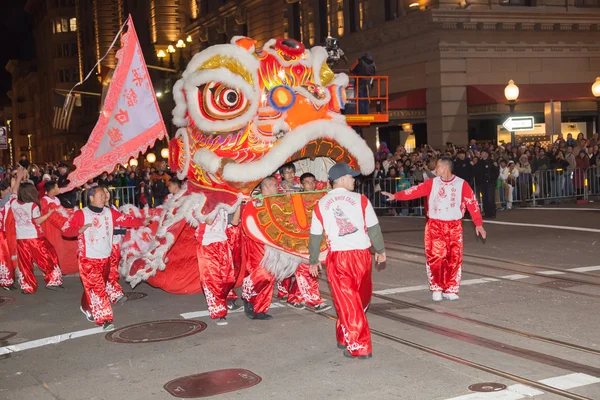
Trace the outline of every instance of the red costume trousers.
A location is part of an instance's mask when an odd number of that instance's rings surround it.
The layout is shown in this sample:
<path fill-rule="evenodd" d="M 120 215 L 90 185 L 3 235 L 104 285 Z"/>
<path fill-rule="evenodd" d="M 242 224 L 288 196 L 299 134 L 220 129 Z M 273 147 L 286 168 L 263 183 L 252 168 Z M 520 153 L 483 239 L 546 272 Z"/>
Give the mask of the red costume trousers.
<path fill-rule="evenodd" d="M 197 255 L 200 277 L 207 304 L 210 317 L 214 319 L 227 316 L 227 306 L 226 302 L 228 294 L 235 284 L 234 268 L 231 251 L 228 241 L 223 241 L 205 245 L 197 244 Z"/>
<path fill-rule="evenodd" d="M 369 248 L 364 250 L 330 251 L 326 261 L 328 278 L 336 311 L 338 315 L 336 326 L 336 337 L 338 344 L 345 345 L 352 356 L 363 356 L 372 353 L 372 345 L 369 326 L 365 313 L 370 302 L 372 291 L 371 269 L 372 263 L 372 258 Z"/>
<path fill-rule="evenodd" d="M 14 284 L 15 266 L 10 254 L 8 246 L 8 242 L 4 231 L 0 231 L 0 287 L 9 287 Z"/>
<path fill-rule="evenodd" d="M 445 221 L 433 219 L 428 219 L 425 230 L 425 250 L 427 274 L 430 291 L 442 291 L 446 293 L 458 294 L 459 288 L 463 255 L 463 240 L 462 221 Z"/>
<path fill-rule="evenodd" d="M 246 272 L 242 287 L 242 299 L 253 305 L 254 313 L 266 313 L 269 309 L 275 283 L 275 277 L 260 264 L 264 255 L 264 244 L 259 243 L 245 237 L 244 244 L 243 255 Z"/>
<path fill-rule="evenodd" d="M 289 300 L 290 292 L 294 289 L 295 291 L 294 284 L 294 283 L 291 276 L 280 281 L 277 281 L 277 298 L 280 299 L 288 298 Z"/>
<path fill-rule="evenodd" d="M 305 305 L 309 307 L 313 307 L 323 303 L 319 289 L 318 279 L 310 275 L 310 265 L 305 263 L 299 265 L 295 272 L 294 279 L 289 291 L 288 303 L 292 303 L 292 304 L 304 302 Z"/>
<path fill-rule="evenodd" d="M 106 292 L 109 297 L 111 303 L 116 303 L 124 294 L 123 290 L 119 282 L 119 273 L 118 269 L 120 257 L 121 244 L 113 244 L 111 254 L 109 259 L 110 261 L 110 268 L 107 280 L 106 281 Z"/>
<path fill-rule="evenodd" d="M 17 274 L 21 288 L 25 293 L 34 293 L 37 289 L 37 280 L 34 275 L 34 263 L 43 271 L 46 287 L 57 286 L 62 285 L 62 273 L 59 266 L 58 257 L 54 248 L 46 238 L 42 237 L 33 239 L 17 239 L 18 266 L 18 270 Z"/>
<path fill-rule="evenodd" d="M 236 226 L 229 226 L 227 229 L 227 234 L 228 240 L 231 250 L 234 269 L 235 285 L 230 291 L 227 298 L 232 300 L 236 300 L 238 298 L 237 294 L 233 289 L 241 285 L 241 281 L 240 276 L 242 273 L 242 225 Z"/>
<path fill-rule="evenodd" d="M 113 312 L 111 307 L 106 285 L 110 272 L 110 258 L 96 259 L 79 257 L 79 265 L 80 277 L 84 287 L 84 292 L 81 301 L 81 305 L 83 310 L 91 313 L 96 324 L 101 325 L 105 322 L 113 322 Z"/>

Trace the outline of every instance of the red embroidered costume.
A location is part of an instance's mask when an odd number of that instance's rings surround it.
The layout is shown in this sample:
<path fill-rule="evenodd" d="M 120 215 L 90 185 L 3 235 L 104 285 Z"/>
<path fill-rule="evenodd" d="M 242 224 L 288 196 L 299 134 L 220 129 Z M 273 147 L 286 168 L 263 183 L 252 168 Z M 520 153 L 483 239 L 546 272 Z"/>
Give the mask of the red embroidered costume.
<path fill-rule="evenodd" d="M 108 283 L 110 272 L 110 260 L 113 243 L 113 231 L 115 226 L 138 228 L 144 223 L 142 219 L 124 215 L 112 209 L 106 207 L 92 211 L 89 206 L 75 212 L 73 216 L 63 227 L 64 236 L 78 236 L 78 256 L 80 275 L 84 288 L 81 304 L 82 311 L 87 315 L 91 314 L 96 324 L 100 325 L 113 321 L 113 313 L 110 304 L 110 299 L 116 299 L 113 287 Z M 78 232 L 83 226 L 90 225 L 82 234 Z"/>
<path fill-rule="evenodd" d="M 483 222 L 477 201 L 469 184 L 459 177 L 453 176 L 448 181 L 438 177 L 430 179 L 419 185 L 400 192 L 396 192 L 394 196 L 396 200 L 410 200 L 422 197 L 427 197 L 427 212 L 428 218 L 425 230 L 425 249 L 427 273 L 430 290 L 434 292 L 442 292 L 446 294 L 458 294 L 461 275 L 461 270 L 463 255 L 463 232 L 461 219 L 467 208 L 476 226 L 482 226 Z"/>
<path fill-rule="evenodd" d="M 44 235 L 39 225 L 33 221 L 41 216 L 40 207 L 34 203 L 21 203 L 17 199 L 15 194 L 10 202 L 10 205 L 15 223 L 17 245 L 18 267 L 16 272 L 21 289 L 24 293 L 34 293 L 37 289 L 37 281 L 33 272 L 33 266 L 34 262 L 44 272 L 44 280 L 47 287 L 62 286 L 62 274 L 59 266 L 58 257 L 54 248 Z"/>
<path fill-rule="evenodd" d="M 329 251 L 326 260 L 328 278 L 338 319 L 336 323 L 336 337 L 339 348 L 345 347 L 350 356 L 369 356 L 372 352 L 372 345 L 369 327 L 365 312 L 369 305 L 372 292 L 372 282 L 371 278 L 372 256 L 370 252 L 371 242 L 367 229 L 378 225 L 378 219 L 370 202 L 365 196 L 342 188 L 335 188 L 320 200 L 314 209 L 310 232 L 312 241 L 313 235 L 320 236 L 324 231 Z"/>
<path fill-rule="evenodd" d="M 54 247 L 57 253 L 61 270 L 64 275 L 78 273 L 77 259 L 73 256 L 77 250 L 77 240 L 66 240 L 62 236 L 62 228 L 72 215 L 73 210 L 69 210 L 63 207 L 57 197 L 51 198 L 45 195 L 40 201 L 43 216 L 51 210 L 55 212 L 45 221 L 41 225 L 44 235 Z"/>
<path fill-rule="evenodd" d="M 9 211 L 9 202 L 4 207 L 0 208 L 0 287 L 9 288 L 14 284 L 15 266 L 15 260 L 11 256 L 9 249 L 7 237 L 5 228 L 6 224 L 6 218 Z"/>
<path fill-rule="evenodd" d="M 203 291 L 205 295 L 210 318 L 220 320 L 220 324 L 225 324 L 224 318 L 227 314 L 227 296 L 235 284 L 235 273 L 231 247 L 227 236 L 228 214 L 226 210 L 220 208 L 211 224 L 200 223 L 195 233 L 198 264 Z"/>

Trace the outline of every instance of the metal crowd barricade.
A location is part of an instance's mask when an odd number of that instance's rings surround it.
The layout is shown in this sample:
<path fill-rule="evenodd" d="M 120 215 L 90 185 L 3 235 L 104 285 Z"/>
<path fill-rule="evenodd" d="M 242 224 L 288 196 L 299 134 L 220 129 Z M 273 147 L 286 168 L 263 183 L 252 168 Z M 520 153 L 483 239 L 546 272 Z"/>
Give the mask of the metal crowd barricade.
<path fill-rule="evenodd" d="M 595 186 L 591 190 L 597 189 L 596 168 L 581 169 L 577 168 L 573 170 L 564 169 L 546 170 L 539 170 L 532 174 L 531 201 L 534 206 L 548 202 L 552 203 L 559 202 L 564 199 L 587 200 L 590 193 L 590 182 Z"/>
<path fill-rule="evenodd" d="M 111 194 L 111 200 L 114 205 L 118 207 L 127 204 L 131 204 L 139 207 L 139 189 L 133 186 L 121 187 L 111 187 L 107 188 Z M 88 198 L 86 195 L 86 189 L 83 189 L 78 192 L 78 199 L 79 207 L 82 208 L 86 207 L 88 204 Z"/>
<path fill-rule="evenodd" d="M 390 178 L 380 179 L 370 178 L 362 180 L 356 187 L 356 191 L 366 196 L 369 200 L 378 214 L 383 215 L 424 215 L 423 198 L 408 201 L 387 201 L 387 197 L 381 194 L 382 191 L 393 193 L 406 189 L 415 185 L 414 179 L 410 178 L 399 178 Z"/>

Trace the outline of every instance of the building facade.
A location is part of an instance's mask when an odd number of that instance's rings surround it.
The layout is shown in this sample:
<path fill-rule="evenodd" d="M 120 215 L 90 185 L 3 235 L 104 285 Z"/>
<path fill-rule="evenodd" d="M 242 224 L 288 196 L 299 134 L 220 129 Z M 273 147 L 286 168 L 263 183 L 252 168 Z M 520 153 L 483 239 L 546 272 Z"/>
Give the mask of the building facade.
<path fill-rule="evenodd" d="M 595 130 L 596 103 L 590 88 L 600 72 L 600 1 L 596 0 L 321 0 L 251 0 L 225 1 L 198 0 L 198 15 L 184 30 L 183 37 L 191 34 L 194 52 L 217 43 L 224 43 L 242 32 L 262 43 L 273 37 L 293 37 L 308 46 L 323 45 L 327 35 L 338 37 L 350 63 L 368 51 L 372 52 L 379 74 L 389 76 L 389 123 L 363 129 L 365 138 L 374 145 L 376 133 L 387 135 L 389 142 L 398 142 L 401 123 L 411 122 L 417 135 L 432 146 L 443 148 L 447 142 L 465 145 L 470 138 L 496 138 L 498 126 L 510 113 L 503 90 L 511 78 L 520 87 L 520 95 L 516 103 L 516 113 L 536 116 L 536 122 L 543 122 L 544 104 L 552 100 L 561 102 L 562 121 L 584 122 L 589 135 Z"/>
<path fill-rule="evenodd" d="M 247 35 L 257 40 L 259 46 L 274 37 L 293 37 L 308 46 L 322 45 L 328 35 L 338 37 L 350 63 L 368 51 L 372 53 L 380 75 L 389 76 L 388 97 L 389 123 L 362 128 L 365 137 L 374 147 L 377 134 L 393 146 L 407 137 L 400 134 L 402 124 L 410 121 L 419 141 L 441 148 L 448 142 L 465 145 L 470 138 L 493 139 L 497 137 L 499 125 L 510 113 L 503 90 L 511 78 L 520 87 L 520 95 L 516 103 L 516 113 L 536 116 L 536 122 L 544 122 L 544 103 L 559 100 L 562 120 L 585 127 L 588 135 L 595 130 L 596 103 L 590 88 L 600 70 L 600 0 L 417 0 L 27 0 L 25 7 L 35 18 L 36 63 L 25 75 L 16 64 L 9 64 L 17 88 L 13 88 L 13 116 L 24 115 L 23 119 L 13 118 L 14 150 L 20 152 L 31 144 L 34 162 L 72 159 L 87 139 L 96 122 L 101 101 L 116 62 L 115 53 L 118 43 L 108 51 L 127 16 L 131 14 L 157 93 L 165 121 L 170 121 L 172 98 L 169 93 L 178 73 L 195 53 L 211 45 L 229 42 L 234 35 Z M 65 130 L 53 129 L 54 107 L 64 101 L 64 94 L 91 72 L 92 76 L 76 90 L 83 92 L 74 110 L 69 128 Z M 27 84 L 38 86 L 37 101 L 15 93 L 25 93 Z M 32 114 L 36 121 L 28 122 Z"/>
<path fill-rule="evenodd" d="M 70 161 L 78 155 L 80 149 L 86 142 L 97 120 L 101 103 L 117 61 L 115 55 L 120 45 L 118 40 L 111 46 L 128 15 L 132 16 L 146 61 L 151 66 L 159 66 L 156 48 L 175 47 L 185 27 L 191 23 L 192 12 L 198 12 L 196 2 L 187 0 L 27 0 L 24 9 L 33 15 L 36 61 L 31 65 L 13 59 L 4 67 L 13 75 L 13 87 L 10 95 L 15 113 L 13 131 L 14 149 L 16 153 L 31 153 L 32 162 Z M 89 74 L 89 78 L 75 89 L 78 95 L 67 129 L 54 127 L 56 107 L 62 107 L 67 93 Z M 169 87 L 177 68 L 166 70 L 150 71 L 159 93 L 163 87 Z M 169 121 L 173 105 L 166 95 L 161 103 L 165 121 Z"/>
<path fill-rule="evenodd" d="M 39 74 L 33 70 L 29 62 L 10 60 L 6 67 L 12 78 L 12 87 L 8 95 L 12 103 L 11 109 L 12 114 L 10 138 L 15 163 L 21 154 L 27 155 L 30 160 L 37 159 L 39 149 L 36 145 L 41 135 L 43 128 L 40 123 L 41 114 L 40 109 L 41 94 L 39 90 Z"/>

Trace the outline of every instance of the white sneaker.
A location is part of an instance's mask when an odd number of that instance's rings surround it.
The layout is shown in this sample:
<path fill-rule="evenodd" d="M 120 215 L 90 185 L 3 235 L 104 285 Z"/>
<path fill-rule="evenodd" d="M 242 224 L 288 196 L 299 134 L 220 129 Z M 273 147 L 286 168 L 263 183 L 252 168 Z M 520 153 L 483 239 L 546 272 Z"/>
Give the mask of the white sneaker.
<path fill-rule="evenodd" d="M 228 322 L 225 317 L 222 317 L 217 320 L 216 319 L 216 324 L 219 326 L 223 326 L 228 324 Z"/>
<path fill-rule="evenodd" d="M 442 301 L 442 292 L 438 291 L 434 291 L 432 294 L 432 300 L 437 302 Z"/>
<path fill-rule="evenodd" d="M 443 299 L 447 300 L 451 300 L 451 301 L 460 299 L 458 298 L 460 297 L 456 294 L 450 293 L 443 293 L 442 295 Z"/>

